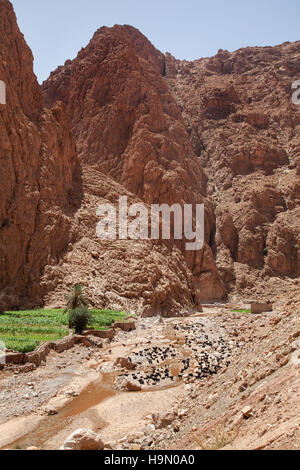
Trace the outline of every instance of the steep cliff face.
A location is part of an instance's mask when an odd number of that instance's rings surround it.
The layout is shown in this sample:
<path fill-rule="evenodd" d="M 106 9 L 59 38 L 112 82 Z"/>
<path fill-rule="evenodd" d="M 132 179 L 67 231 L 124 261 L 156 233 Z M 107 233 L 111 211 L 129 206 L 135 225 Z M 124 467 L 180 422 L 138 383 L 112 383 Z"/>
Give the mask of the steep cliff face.
<path fill-rule="evenodd" d="M 274 277 L 292 279 L 299 276 L 300 262 L 299 232 L 300 228 L 299 206 L 300 198 L 299 174 L 300 156 L 300 107 L 292 103 L 292 83 L 300 77 L 300 42 L 273 47 L 247 48 L 232 53 L 220 50 L 216 57 L 189 62 L 176 60 L 168 53 L 166 57 L 166 76 L 171 90 L 181 108 L 193 148 L 209 178 L 208 192 L 216 204 L 217 226 L 215 251 L 219 270 L 228 288 L 237 287 L 238 291 L 250 292 L 268 284 L 270 293 L 274 287 Z"/>
<path fill-rule="evenodd" d="M 174 99 L 164 78 L 165 72 L 165 57 L 135 28 L 128 26 L 98 29 L 87 48 L 81 50 L 75 60 L 66 62 L 64 66 L 57 69 L 43 85 L 45 101 L 51 107 L 58 99 L 64 102 L 72 123 L 72 130 L 81 162 L 87 165 L 93 165 L 100 171 L 116 181 L 147 204 L 156 203 L 205 204 L 206 212 L 205 230 L 206 234 L 206 243 L 203 250 L 196 252 L 186 252 L 182 243 L 177 243 L 193 273 L 193 285 L 203 299 L 220 298 L 224 295 L 225 290 L 217 271 L 210 244 L 214 237 L 215 223 L 213 205 L 206 197 L 206 176 L 194 153 L 180 110 Z"/>
<path fill-rule="evenodd" d="M 0 105 L 0 177 L 0 298 L 4 308 L 27 304 L 41 298 L 42 292 L 39 281 L 45 264 L 55 261 L 71 239 L 70 224 L 72 212 L 78 208 L 80 197 L 80 174 L 75 146 L 71 134 L 67 116 L 61 104 L 57 104 L 50 110 L 44 108 L 41 90 L 33 73 L 31 52 L 18 28 L 11 4 L 6 0 L 0 0 L 0 79 L 6 83 L 6 105 Z"/>

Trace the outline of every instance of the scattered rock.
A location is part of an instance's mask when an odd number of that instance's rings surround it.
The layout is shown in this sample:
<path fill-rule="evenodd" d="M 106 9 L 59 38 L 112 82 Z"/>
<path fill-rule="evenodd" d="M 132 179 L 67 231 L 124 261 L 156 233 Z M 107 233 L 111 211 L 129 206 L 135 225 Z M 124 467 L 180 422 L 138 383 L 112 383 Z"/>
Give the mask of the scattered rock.
<path fill-rule="evenodd" d="M 53 407 L 47 407 L 45 411 L 48 416 L 53 416 L 58 414 L 58 411 Z"/>
<path fill-rule="evenodd" d="M 244 407 L 241 411 L 241 413 L 244 419 L 249 419 L 252 415 L 253 410 L 251 406 L 248 406 Z"/>
<path fill-rule="evenodd" d="M 113 450 L 117 449 L 116 448 L 116 444 L 117 445 L 115 441 L 111 441 L 104 444 L 104 449 Z"/>
<path fill-rule="evenodd" d="M 129 391 L 135 392 L 140 391 L 142 390 L 142 386 L 138 383 L 131 380 L 127 380 L 129 381 L 125 381 L 125 388 Z"/>
<path fill-rule="evenodd" d="M 134 370 L 136 368 L 136 364 L 132 363 L 131 359 L 129 358 L 119 358 L 115 361 L 114 365 L 123 368 L 130 370 Z"/>
<path fill-rule="evenodd" d="M 173 412 L 165 412 L 167 413 L 162 413 L 154 414 L 153 417 L 153 422 L 155 426 L 156 429 L 161 429 L 165 428 L 171 424 L 176 418 L 175 413 Z"/>
<path fill-rule="evenodd" d="M 188 413 L 188 410 L 186 409 L 182 409 L 178 411 L 178 417 L 181 418 L 185 417 Z"/>
<path fill-rule="evenodd" d="M 104 450 L 104 444 L 100 437 L 94 432 L 90 430 L 86 429 L 79 429 L 73 433 L 67 438 L 62 447 L 61 450 L 84 450 L 89 451 Z"/>

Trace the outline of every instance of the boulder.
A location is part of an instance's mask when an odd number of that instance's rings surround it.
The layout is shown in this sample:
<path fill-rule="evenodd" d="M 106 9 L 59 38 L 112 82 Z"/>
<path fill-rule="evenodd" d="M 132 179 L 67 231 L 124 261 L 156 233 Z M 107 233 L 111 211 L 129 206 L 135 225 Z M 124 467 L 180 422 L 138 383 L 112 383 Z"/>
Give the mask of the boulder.
<path fill-rule="evenodd" d="M 138 383 L 132 380 L 129 380 L 125 382 L 125 387 L 128 391 L 132 391 L 133 392 L 140 391 L 142 390 L 142 386 Z"/>
<path fill-rule="evenodd" d="M 58 341 L 53 343 L 53 348 L 56 352 L 60 353 L 64 351 L 72 348 L 76 342 L 76 337 L 74 336 L 68 336 Z"/>
<path fill-rule="evenodd" d="M 270 312 L 273 311 L 273 304 L 271 303 L 255 303 L 251 304 L 251 313 L 254 314 L 258 314 L 266 312 Z"/>
<path fill-rule="evenodd" d="M 115 329 L 119 328 L 124 331 L 131 331 L 136 329 L 135 322 L 133 321 L 129 321 L 131 322 L 115 322 L 113 326 L 114 326 Z"/>
<path fill-rule="evenodd" d="M 252 415 L 253 410 L 251 406 L 248 406 L 244 407 L 241 411 L 241 413 L 244 419 L 247 419 L 251 417 Z"/>
<path fill-rule="evenodd" d="M 129 370 L 133 370 L 136 368 L 136 364 L 132 363 L 131 359 L 129 358 L 119 358 L 115 361 L 114 365 L 116 366 L 120 366 L 121 368 L 125 368 Z"/>
<path fill-rule="evenodd" d="M 51 406 L 50 406 L 48 407 L 47 407 L 45 411 L 48 416 L 53 416 L 58 414 L 58 411 L 56 410 L 57 409 Z"/>
<path fill-rule="evenodd" d="M 61 450 L 85 450 L 89 451 L 104 450 L 104 444 L 100 437 L 94 432 L 90 430 L 86 429 L 79 429 L 73 433 L 67 438 L 62 447 Z"/>
<path fill-rule="evenodd" d="M 111 339 L 113 338 L 115 333 L 113 329 L 111 327 L 110 329 L 104 330 L 100 330 L 88 329 L 82 333 L 82 336 L 87 336 L 91 335 L 92 336 L 103 339 Z"/>
<path fill-rule="evenodd" d="M 153 422 L 155 426 L 156 429 L 161 429 L 165 428 L 171 424 L 172 424 L 173 421 L 175 421 L 176 417 L 174 412 L 164 412 L 166 413 L 161 413 L 153 414 L 152 419 L 153 417 Z"/>
<path fill-rule="evenodd" d="M 5 363 L 8 364 L 14 364 L 16 365 L 23 364 L 24 358 L 24 354 L 20 353 L 7 353 L 5 356 Z"/>

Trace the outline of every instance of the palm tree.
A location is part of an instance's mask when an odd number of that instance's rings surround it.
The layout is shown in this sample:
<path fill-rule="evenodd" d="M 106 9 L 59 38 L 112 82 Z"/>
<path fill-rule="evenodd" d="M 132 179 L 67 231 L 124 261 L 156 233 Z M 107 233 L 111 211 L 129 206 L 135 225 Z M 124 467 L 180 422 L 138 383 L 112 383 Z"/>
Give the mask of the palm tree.
<path fill-rule="evenodd" d="M 78 283 L 74 285 L 74 286 L 66 296 L 67 304 L 65 310 L 65 312 L 76 309 L 77 308 L 83 306 L 88 306 L 88 300 L 86 296 L 84 288 L 81 284 Z"/>

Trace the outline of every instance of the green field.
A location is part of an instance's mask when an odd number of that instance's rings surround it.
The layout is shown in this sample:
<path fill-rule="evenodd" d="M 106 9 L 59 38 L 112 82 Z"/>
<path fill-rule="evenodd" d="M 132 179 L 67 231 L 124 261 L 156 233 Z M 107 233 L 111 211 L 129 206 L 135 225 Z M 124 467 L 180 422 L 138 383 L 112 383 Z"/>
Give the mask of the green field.
<path fill-rule="evenodd" d="M 0 316 L 0 341 L 4 343 L 7 349 L 24 353 L 33 351 L 43 342 L 57 340 L 69 335 L 70 331 L 68 328 L 68 314 L 60 309 L 54 309 L 50 310 L 42 309 L 22 311 L 9 311 Z M 116 321 L 121 321 L 127 316 L 126 312 L 119 312 L 111 310 L 95 310 L 91 309 L 93 319 L 89 326 L 95 329 L 105 329 Z"/>
<path fill-rule="evenodd" d="M 242 313 L 251 314 L 251 310 L 249 309 L 236 309 L 238 310 L 233 310 L 234 313 Z"/>

